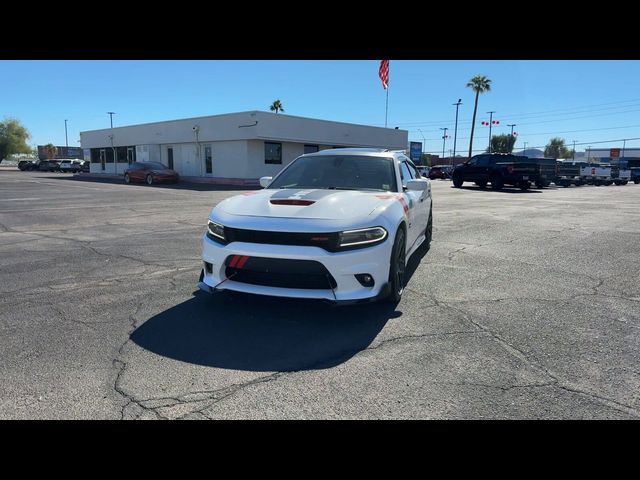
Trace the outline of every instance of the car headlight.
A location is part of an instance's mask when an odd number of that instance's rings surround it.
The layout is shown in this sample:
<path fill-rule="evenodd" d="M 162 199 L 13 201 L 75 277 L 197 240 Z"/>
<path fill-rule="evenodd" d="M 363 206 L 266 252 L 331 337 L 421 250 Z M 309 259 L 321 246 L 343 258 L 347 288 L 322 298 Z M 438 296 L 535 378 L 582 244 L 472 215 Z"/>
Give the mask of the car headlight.
<path fill-rule="evenodd" d="M 218 223 L 208 220 L 208 229 L 207 234 L 210 239 L 226 243 L 226 239 L 224 233 L 224 226 Z"/>
<path fill-rule="evenodd" d="M 338 245 L 340 249 L 364 247 L 383 242 L 387 238 L 388 233 L 383 227 L 373 227 L 369 228 L 343 231 L 339 233 L 339 238 Z"/>

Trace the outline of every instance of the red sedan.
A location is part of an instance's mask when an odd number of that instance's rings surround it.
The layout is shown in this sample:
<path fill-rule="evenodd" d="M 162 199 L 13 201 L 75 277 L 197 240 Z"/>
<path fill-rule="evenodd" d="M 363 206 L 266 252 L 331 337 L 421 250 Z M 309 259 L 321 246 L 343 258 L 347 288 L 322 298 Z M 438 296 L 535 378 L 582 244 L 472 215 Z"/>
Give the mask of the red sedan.
<path fill-rule="evenodd" d="M 141 182 L 145 182 L 149 185 L 156 183 L 167 182 L 176 183 L 179 181 L 179 177 L 178 173 L 162 164 L 158 162 L 134 162 L 124 173 L 124 179 L 125 183 L 129 183 L 137 181 Z"/>

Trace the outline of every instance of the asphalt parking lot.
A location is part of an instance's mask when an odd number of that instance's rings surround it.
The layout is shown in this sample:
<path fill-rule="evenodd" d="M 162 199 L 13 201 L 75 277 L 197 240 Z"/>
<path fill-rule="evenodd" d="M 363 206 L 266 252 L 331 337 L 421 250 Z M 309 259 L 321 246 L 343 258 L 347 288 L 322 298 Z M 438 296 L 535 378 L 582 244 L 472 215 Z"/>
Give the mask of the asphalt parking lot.
<path fill-rule="evenodd" d="M 200 270 L 200 240 L 210 208 L 235 191 L 202 186 L 153 186 L 81 181 L 65 174 L 0 171 L 0 419 L 118 419 L 122 418 L 257 419 L 633 419 L 640 413 L 640 185 L 488 191 L 473 188 L 453 189 L 450 182 L 434 181 L 434 241 L 426 257 L 410 263 L 411 277 L 403 299 L 395 308 L 380 304 L 335 308 L 322 303 L 240 295 L 208 296 L 195 288 Z"/>

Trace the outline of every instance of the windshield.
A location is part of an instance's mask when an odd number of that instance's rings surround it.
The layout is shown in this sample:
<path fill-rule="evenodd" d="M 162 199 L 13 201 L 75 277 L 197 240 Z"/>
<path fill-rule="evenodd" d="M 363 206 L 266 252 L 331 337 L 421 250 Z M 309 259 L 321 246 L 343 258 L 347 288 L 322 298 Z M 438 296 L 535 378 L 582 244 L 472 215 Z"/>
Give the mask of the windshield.
<path fill-rule="evenodd" d="M 396 191 L 396 180 L 393 159 L 389 157 L 383 157 L 356 155 L 324 155 L 320 156 L 302 157 L 297 159 L 288 167 L 270 184 L 269 188 L 300 188 L 362 190 Z"/>

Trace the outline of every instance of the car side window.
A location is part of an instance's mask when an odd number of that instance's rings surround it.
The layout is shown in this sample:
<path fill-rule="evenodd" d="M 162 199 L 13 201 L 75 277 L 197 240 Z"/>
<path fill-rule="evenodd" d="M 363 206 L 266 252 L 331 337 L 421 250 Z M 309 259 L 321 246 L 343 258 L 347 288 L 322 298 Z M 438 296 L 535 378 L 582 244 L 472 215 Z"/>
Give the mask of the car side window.
<path fill-rule="evenodd" d="M 477 166 L 479 166 L 484 167 L 489 166 L 490 157 L 486 155 L 483 155 L 478 158 Z"/>
<path fill-rule="evenodd" d="M 478 159 L 476 158 L 472 158 L 466 163 L 470 166 L 476 166 L 477 164 Z"/>
<path fill-rule="evenodd" d="M 406 162 L 402 161 L 400 165 L 400 169 L 403 187 L 406 187 L 408 181 L 412 179 L 413 178 L 410 170 Z"/>
<path fill-rule="evenodd" d="M 408 165 L 414 179 L 418 179 L 422 177 L 421 176 L 420 172 L 417 168 L 411 161 L 406 161 L 407 165 Z"/>

